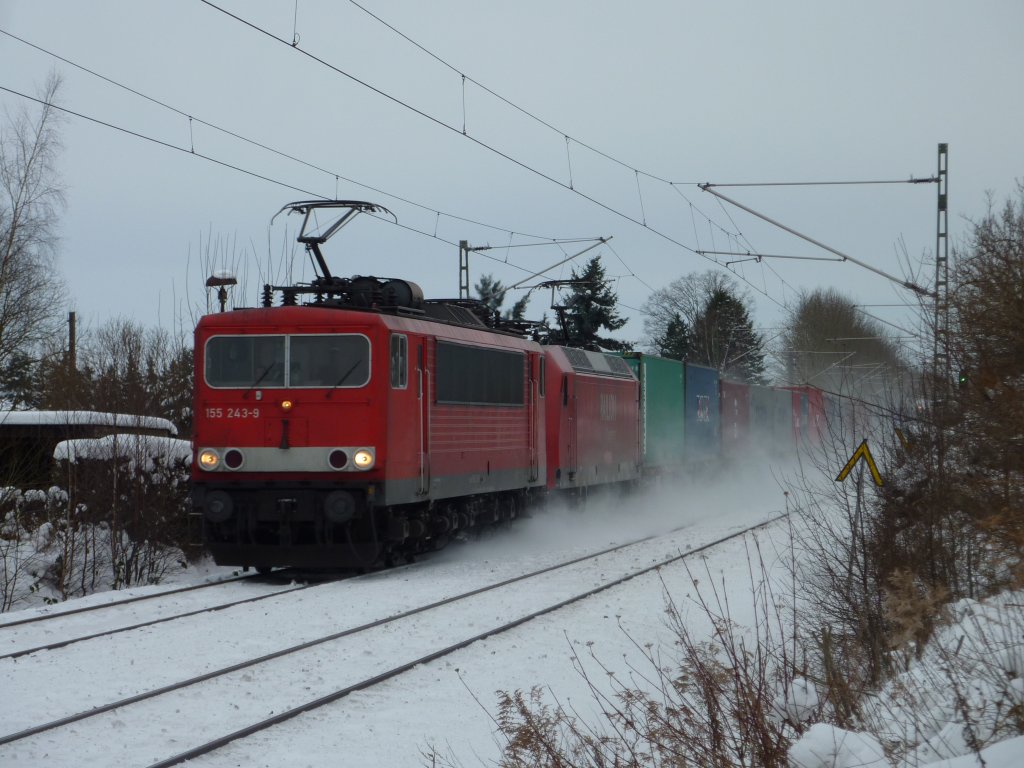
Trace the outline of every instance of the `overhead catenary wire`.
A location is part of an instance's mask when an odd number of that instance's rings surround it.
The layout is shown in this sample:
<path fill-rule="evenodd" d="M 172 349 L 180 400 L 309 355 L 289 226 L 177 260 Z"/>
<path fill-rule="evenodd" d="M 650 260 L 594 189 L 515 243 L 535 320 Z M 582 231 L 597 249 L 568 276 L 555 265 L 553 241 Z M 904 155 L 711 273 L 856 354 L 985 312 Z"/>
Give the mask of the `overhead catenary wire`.
<path fill-rule="evenodd" d="M 80 112 L 41 99 L 1 85 L 0 90 L 54 109 L 69 115 L 175 151 L 190 155 L 217 165 L 303 194 L 314 198 L 326 200 L 330 199 L 321 194 L 225 161 L 190 148 L 182 147 Z M 457 243 L 444 238 L 386 218 L 372 216 L 402 229 L 434 239 L 457 248 Z M 554 237 L 550 242 L 532 245 L 556 245 L 562 241 Z M 594 238 L 571 238 L 567 242 L 579 242 L 592 240 Z M 481 254 L 495 261 L 503 261 Z"/>
<path fill-rule="evenodd" d="M 302 55 L 397 105 L 402 107 L 438 126 L 463 136 L 475 144 L 524 170 L 577 195 L 606 211 L 646 229 L 666 241 L 698 256 L 695 249 L 662 231 L 649 226 L 643 221 L 571 186 L 565 182 L 550 175 L 468 133 L 464 134 L 460 129 L 338 67 L 305 49 L 293 48 Z M 219 6 L 211 0 L 199 0 L 205 5 L 280 44 L 288 45 L 287 41 L 270 31 L 248 20 Z M 781 307 L 785 306 L 764 290 L 737 274 L 739 278 L 754 290 Z M 645 173 L 645 175 L 667 184 L 672 183 L 660 177 Z M 716 265 L 723 266 L 717 260 L 701 256 Z M 581 143 L 601 155 L 606 154 Z M 461 75 L 460 71 L 443 61 L 448 66 Z M 522 109 L 508 101 L 513 108 Z M 633 171 L 638 170 L 631 166 L 624 164 Z M 506 100 L 495 94 L 502 102 Z M 621 164 L 621 161 L 609 158 Z"/>
<path fill-rule="evenodd" d="M 64 113 L 151 143 L 200 158 L 215 164 L 283 187 L 310 196 L 325 199 L 323 195 L 265 175 L 196 151 L 191 148 L 186 148 L 85 114 L 41 99 L 1 85 L 0 90 L 54 109 Z"/>
<path fill-rule="evenodd" d="M 566 141 L 567 155 L 570 162 L 570 182 L 567 188 L 563 182 L 528 165 L 507 154 L 493 148 L 476 138 L 467 135 L 473 141 L 498 154 L 504 158 L 548 180 L 577 193 L 582 197 L 598 205 L 607 210 L 651 231 L 675 245 L 694 253 L 710 261 L 720 267 L 724 266 L 761 294 L 780 306 L 785 306 L 769 294 L 767 283 L 763 287 L 754 285 L 748 279 L 731 268 L 730 264 L 708 257 L 708 250 L 702 253 L 700 249 L 694 249 L 683 243 L 652 227 L 648 226 L 644 205 L 643 196 L 640 186 L 639 176 L 641 173 L 649 178 L 669 184 L 686 200 L 685 196 L 675 185 L 685 182 L 669 182 L 660 176 L 639 170 L 632 165 L 624 162 L 614 157 L 568 135 L 560 132 Z M 639 220 L 600 202 L 600 201 L 573 188 L 573 184 L 571 176 L 571 160 L 570 143 L 576 143 L 607 159 L 633 171 L 637 182 L 637 190 L 640 200 L 641 216 Z M 466 221 L 482 226 L 489 227 L 512 234 L 511 228 L 498 227 L 451 214 L 438 211 L 432 207 L 423 205 L 361 183 L 350 179 L 345 180 L 384 194 L 412 205 L 417 206 L 436 213 L 434 234 L 409 227 L 404 228 L 432 237 L 448 244 L 453 244 L 449 241 L 437 236 L 437 224 L 442 214 L 451 218 Z M 553 126 L 501 96 L 472 78 L 465 75 L 438 57 L 431 53 L 407 36 L 402 35 L 412 43 L 460 74 L 464 82 L 467 78 L 473 84 L 487 91 L 503 102 L 543 124 L 552 130 L 557 130 Z M 749 244 L 746 237 L 742 234 L 723 206 L 723 210 L 737 231 L 736 235 L 729 232 L 687 200 L 690 206 L 691 220 L 696 213 L 708 219 L 709 230 L 716 228 L 727 234 L 731 240 L 734 236 L 738 241 L 741 239 Z M 445 127 L 454 128 L 424 112 L 394 98 L 382 91 L 356 78 L 352 78 L 365 87 L 370 88 L 379 94 L 389 98 L 407 108 Z M 238 135 L 195 118 L 196 122 L 206 125 L 217 130 L 223 131 L 244 141 L 248 141 L 269 151 L 277 151 Z M 770 272 L 784 284 L 792 289 L 792 286 L 788 286 L 778 273 L 768 265 L 761 264 L 762 272 L 762 280 L 766 270 Z M 332 172 L 283 153 L 278 153 L 292 160 L 299 162 L 326 173 Z M 297 19 L 293 26 L 293 39 L 291 43 L 283 39 L 280 41 L 287 44 L 296 49 L 297 37 Z M 351 78 L 347 73 L 334 67 L 315 56 L 310 57 L 346 76 Z M 619 259 L 629 272 L 631 276 L 647 286 L 625 263 L 620 255 Z M 257 177 L 281 183 L 262 175 L 250 172 L 240 168 L 235 170 L 241 170 Z M 781 186 L 802 184 L 800 181 L 790 183 L 773 183 L 773 185 Z M 464 95 L 463 107 L 464 113 L 464 121 L 462 133 L 466 135 L 465 117 L 465 93 Z M 374 15 L 357 3 L 352 3 L 372 17 Z M 203 0 L 205 4 L 218 10 L 224 11 L 212 3 Z M 255 29 L 260 29 L 231 14 L 226 14 L 246 23 Z M 215 162 L 220 162 L 213 158 L 203 155 L 196 155 Z M 857 182 L 861 183 L 907 183 L 905 182 Z M 540 236 L 530 235 L 523 235 L 527 237 L 541 238 Z M 332 173 L 337 184 L 338 175 Z M 389 25 L 397 34 L 403 34 Z M 230 164 L 220 163 L 228 167 L 235 167 Z M 191 122 L 194 118 L 186 114 Z M 293 189 L 297 188 L 290 185 L 285 185 Z M 296 3 L 296 20 L 297 18 L 297 1 Z M 272 35 L 268 35 L 275 39 L 279 39 Z M 301 51 L 306 55 L 310 55 L 305 51 Z M 375 16 L 382 23 L 387 24 Z M 838 260 L 847 260 L 847 257 Z M 839 182 L 825 182 L 829 183 L 841 183 Z"/>
<path fill-rule="evenodd" d="M 442 65 L 460 76 L 464 82 L 468 81 L 508 106 L 555 133 L 559 134 L 565 138 L 567 145 L 572 142 L 626 169 L 664 183 L 670 183 L 668 180 L 652 173 L 644 171 L 562 131 L 544 119 L 493 90 L 479 81 L 467 75 L 460 69 L 418 42 L 381 17 L 354 0 L 348 0 L 351 4 Z"/>
<path fill-rule="evenodd" d="M 676 185 L 685 182 L 672 182 L 659 175 L 644 171 L 558 129 L 552 124 L 503 96 L 487 86 L 468 76 L 454 65 L 416 41 L 393 25 L 354 0 L 349 0 L 350 3 L 433 59 L 460 76 L 463 84 L 463 109 L 465 114 L 465 84 L 468 80 L 500 101 L 552 131 L 560 134 L 565 138 L 570 190 L 576 191 L 573 180 L 570 144 L 575 143 L 616 164 L 633 172 L 635 176 L 642 217 L 641 221 L 631 220 L 648 229 L 640 182 L 640 175 L 667 184 L 678 192 L 689 203 L 692 217 L 694 209 L 693 203 L 677 189 Z M 778 304 L 768 293 L 766 284 L 762 289 L 756 286 L 743 276 L 730 269 L 731 272 L 760 293 Z M 774 269 L 770 269 L 777 279 L 792 290 L 792 286 L 788 285 Z M 706 218 L 710 225 L 719 226 L 698 208 L 697 212 Z M 737 230 L 739 229 L 723 206 L 723 211 Z M 687 249 L 699 255 L 703 255 L 699 250 Z M 715 263 L 720 265 L 715 259 L 709 259 Z M 662 234 L 656 230 L 652 230 L 657 234 Z M 754 247 L 747 241 L 749 247 Z"/>
<path fill-rule="evenodd" d="M 312 192 L 216 159 L 212 156 L 196 152 L 192 124 L 196 122 L 230 137 L 332 177 L 335 182 L 335 197 L 337 197 L 337 183 L 339 178 L 364 188 L 436 214 L 435 226 L 433 234 L 396 222 L 392 222 L 400 228 L 429 237 L 456 247 L 454 242 L 438 236 L 437 227 L 441 216 L 514 235 L 513 230 L 444 211 L 355 180 L 231 130 L 197 117 L 160 99 L 153 97 L 127 85 L 0 28 L 0 33 L 84 72 L 187 119 L 189 127 L 189 153 L 250 175 L 323 199 L 324 195 Z M 54 107 L 71 114 L 134 135 L 139 138 L 151 138 L 104 121 L 54 105 Z M 565 239 L 519 232 L 520 235 L 542 241 L 533 245 L 549 244 Z M 166 146 L 181 149 L 169 143 L 153 140 Z M 593 238 L 570 239 L 570 243 Z M 298 37 L 296 20 L 294 47 Z M 297 21 L 297 2 L 295 10 Z"/>
<path fill-rule="evenodd" d="M 930 291 L 910 281 L 897 277 L 846 254 L 777 221 L 714 190 L 710 184 L 704 184 L 699 187 L 711 194 L 777 227 L 840 257 L 877 274 L 893 282 L 901 285 L 921 295 L 931 295 Z"/>
<path fill-rule="evenodd" d="M 463 85 L 463 109 L 465 113 L 465 84 L 467 80 L 519 112 L 554 132 L 561 134 L 565 138 L 569 178 L 569 189 L 575 191 L 572 173 L 570 143 L 574 142 L 608 160 L 632 171 L 635 176 L 641 212 L 641 221 L 635 222 L 648 229 L 640 181 L 640 174 L 664 183 L 675 189 L 686 182 L 672 182 L 659 175 L 644 171 L 593 146 L 570 136 L 550 123 L 465 74 L 462 70 L 418 42 L 392 24 L 354 0 L 349 0 L 351 4 L 433 59 L 461 77 Z M 911 177 L 910 181 L 798 182 L 771 182 L 742 185 L 747 186 L 802 186 L 812 184 L 850 184 L 925 183 L 934 179 L 915 179 Z M 741 274 L 730 268 L 731 262 L 722 265 L 716 260 L 711 260 L 723 266 L 753 288 L 769 298 L 766 284 L 762 289 L 755 286 Z M 786 287 L 795 290 L 769 265 L 768 270 Z M 719 200 L 719 205 L 738 233 L 738 226 Z M 702 251 L 699 247 L 693 252 L 706 258 L 709 251 Z M 750 249 L 754 247 L 741 233 L 736 237 L 745 241 Z M 697 209 L 711 224 L 713 219 Z M 691 218 L 694 210 L 693 204 L 683 195 L 691 207 Z M 762 264 L 762 281 L 764 269 Z"/>
<path fill-rule="evenodd" d="M 473 219 L 442 211 L 438 209 L 383 190 L 373 186 L 341 175 L 321 166 L 265 144 L 236 132 L 197 117 L 179 108 L 153 97 L 62 56 L 0 28 L 0 32 L 9 37 L 67 64 L 148 101 L 166 109 L 185 118 L 189 121 L 190 153 L 215 162 L 220 162 L 211 156 L 196 152 L 194 135 L 192 129 L 193 121 L 207 127 L 276 155 L 333 177 L 335 181 L 335 189 L 339 178 L 364 188 L 422 209 L 436 213 L 434 238 L 450 244 L 451 242 L 437 236 L 437 225 L 441 215 L 456 220 L 505 232 L 513 232 L 510 228 L 493 225 Z M 648 228 L 645 214 L 640 220 L 618 211 L 588 195 L 584 194 L 573 188 L 570 181 L 569 189 L 576 192 L 581 196 L 613 213 L 624 217 L 632 222 L 649 229 L 660 236 L 664 237 L 674 244 L 694 253 L 692 248 L 654 229 Z M 633 170 L 636 176 L 637 190 L 640 200 L 641 212 L 643 215 L 643 200 L 639 180 L 640 173 L 657 180 L 665 181 L 656 175 L 640 171 L 583 142 L 573 139 L 566 134 L 567 152 L 569 151 L 569 142 L 572 141 L 598 154 Z M 506 158 L 564 187 L 565 185 L 555 179 L 520 162 L 508 155 L 492 148 L 475 138 L 467 135 L 467 137 Z M 296 49 L 297 34 L 297 4 L 296 2 L 293 30 L 293 41 L 289 43 L 269 33 L 265 34 Z M 447 127 L 451 127 L 424 112 L 411 107 L 403 102 L 397 100 L 401 105 L 412 109 L 419 114 Z M 203 0 L 208 5 L 217 9 L 255 29 L 260 29 L 240 18 L 223 10 L 211 3 Z M 772 298 L 766 288 L 759 288 L 740 276 L 746 282 L 757 291 L 778 304 L 779 302 Z M 351 78 L 361 84 L 388 98 L 394 98 L 357 78 Z M 302 50 L 305 54 L 336 71 L 349 77 L 351 76 L 314 56 Z M 542 240 L 553 241 L 557 238 L 521 233 L 526 237 Z M 235 169 L 249 173 L 254 176 L 281 183 L 262 175 L 240 168 Z M 698 208 L 697 212 L 709 220 L 709 226 L 720 226 L 712 220 Z M 404 228 L 429 236 L 431 234 L 401 225 Z M 495 93 L 494 95 L 511 106 L 517 106 Z M 630 275 L 647 285 L 630 269 Z M 110 124 L 110 126 L 132 133 L 126 129 Z M 299 189 L 291 185 L 284 185 L 293 189 Z M 714 263 L 722 265 L 713 259 L 708 259 Z M 520 110 L 526 114 L 530 114 L 524 110 Z M 538 120 L 535 115 L 529 115 Z M 462 130 L 465 134 L 465 124 Z M 325 197 L 322 195 L 314 195 L 318 197 Z M 88 117 L 80 114 L 79 117 Z M 540 121 L 549 127 L 544 121 Z"/>
<path fill-rule="evenodd" d="M 342 175 L 309 161 L 198 117 L 161 99 L 156 98 L 14 34 L 0 27 L 0 33 L 42 53 L 171 112 L 187 119 L 190 125 L 190 140 L 192 121 L 235 139 L 334 178 L 335 184 L 340 179 L 368 190 L 450 219 L 506 233 L 512 232 L 511 228 L 492 224 L 444 211 Z M 524 237 L 551 241 L 562 238 L 519 232 Z M 76 115 L 99 122 L 103 122 L 83 115 Z M 132 131 L 111 125 L 119 130 Z M 194 140 L 190 151 L 194 154 Z M 318 197 L 325 196 L 313 193 L 308 193 Z M 57 104 L 55 108 L 61 109 Z"/>
<path fill-rule="evenodd" d="M 459 69 L 356 1 L 349 0 L 351 4 L 444 66 L 461 76 L 463 83 L 463 107 L 465 111 L 465 83 L 467 79 L 502 102 L 554 132 L 561 133 L 565 138 L 569 172 L 569 189 L 575 191 L 572 176 L 570 142 L 574 142 L 608 160 L 632 171 L 635 175 L 641 212 L 641 226 L 648 228 L 640 183 L 640 173 L 674 187 L 680 182 L 671 182 L 661 176 L 642 171 L 634 166 L 577 139 L 573 138 L 553 125 L 479 82 L 469 77 Z M 698 185 L 707 192 L 711 186 L 771 187 L 908 184 L 936 183 L 940 180 L 936 177 L 916 178 L 912 176 L 908 179 L 886 180 L 755 182 Z M 840 254 L 827 246 L 812 241 L 817 245 L 838 254 L 840 259 L 820 259 L 828 261 L 847 261 L 863 267 L 923 295 L 928 295 L 928 291 L 908 280 L 901 280 L 844 254 Z M 731 265 L 738 262 L 726 262 L 723 266 L 753 287 L 752 283 L 732 269 Z M 772 267 L 768 266 L 769 271 L 787 287 L 791 288 Z M 719 199 L 719 204 L 735 228 L 739 229 Z M 704 257 L 715 252 L 702 250 L 698 248 L 695 253 Z M 798 236 L 803 236 L 773 221 L 776 225 Z M 761 258 L 756 258 L 757 262 L 762 265 L 762 278 L 764 265 Z M 759 291 L 768 297 L 767 289 Z M 739 205 L 753 215 L 758 214 Z M 747 240 L 747 245 L 753 250 L 752 246 Z M 691 203 L 691 217 L 694 210 Z"/>
<path fill-rule="evenodd" d="M 916 178 L 912 176 L 907 179 L 893 180 L 833 180 L 811 181 L 725 183 L 710 183 L 699 186 L 716 187 L 781 187 L 804 186 L 836 186 L 869 185 L 915 184 L 934 183 L 939 182 L 937 177 Z"/>
<path fill-rule="evenodd" d="M 80 112 L 41 99 L 1 85 L 0 90 L 54 109 L 69 115 L 136 138 L 210 162 L 214 164 L 303 194 L 310 197 L 325 200 L 329 198 L 321 194 L 245 168 L 196 151 L 191 147 L 182 147 Z M 374 218 L 410 232 L 431 238 L 453 247 L 458 247 L 458 243 L 446 239 L 434 233 L 427 232 L 401 223 L 388 217 L 370 216 Z M 548 241 L 529 244 L 519 244 L 523 247 L 530 246 L 552 245 L 561 247 L 562 243 L 590 242 L 596 238 L 571 238 L 565 239 L 553 238 Z M 525 273 L 532 272 L 529 268 L 490 255 L 485 252 L 490 246 L 479 247 L 481 256 L 497 263 L 501 263 Z M 550 267 L 542 272 L 550 271 Z"/>
<path fill-rule="evenodd" d="M 156 98 L 0 28 L 0 33 L 79 70 L 187 119 L 189 127 L 189 149 L 185 149 L 109 122 L 53 104 L 48 105 L 65 113 L 171 149 L 176 149 L 225 167 L 320 199 L 327 199 L 324 195 L 304 189 L 236 165 L 223 162 L 212 156 L 196 151 L 192 126 L 195 122 L 270 153 L 333 177 L 335 182 L 335 199 L 338 193 L 337 183 L 339 179 L 436 214 L 434 233 L 429 233 L 396 221 L 389 221 L 393 226 L 428 237 L 457 248 L 457 243 L 439 236 L 437 228 L 441 216 L 507 233 L 511 240 L 505 248 L 536 247 L 568 243 L 591 242 L 595 238 L 560 238 L 520 232 L 441 210 L 338 174 L 318 165 L 193 115 L 162 100 Z M 503 263 L 525 273 L 531 269 L 481 253 L 484 257 L 499 263 Z M 511 239 L 518 234 L 540 242 L 512 244 Z M 47 103 L 20 92 L 0 86 L 12 94 L 41 103 Z M 491 246 L 481 246 L 474 250 L 481 251 Z"/>

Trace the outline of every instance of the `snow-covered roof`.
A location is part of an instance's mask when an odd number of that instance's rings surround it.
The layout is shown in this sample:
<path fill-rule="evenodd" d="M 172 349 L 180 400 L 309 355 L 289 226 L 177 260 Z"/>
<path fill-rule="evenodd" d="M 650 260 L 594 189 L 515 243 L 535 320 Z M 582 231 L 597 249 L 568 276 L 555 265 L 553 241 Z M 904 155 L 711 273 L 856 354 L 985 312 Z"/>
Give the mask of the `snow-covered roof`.
<path fill-rule="evenodd" d="M 134 459 L 142 457 L 191 460 L 191 442 L 184 440 L 162 436 L 131 434 L 113 434 L 98 438 L 85 438 L 62 441 L 56 445 L 53 456 L 55 460 L 66 460 L 74 462 L 80 459 L 110 459 L 115 457 Z"/>
<path fill-rule="evenodd" d="M 9 411 L 0 411 L 0 426 L 7 425 L 75 425 L 110 426 L 120 429 L 152 429 L 164 431 L 171 435 L 177 435 L 177 429 L 169 420 L 157 417 L 103 412 L 66 410 L 58 411 Z"/>

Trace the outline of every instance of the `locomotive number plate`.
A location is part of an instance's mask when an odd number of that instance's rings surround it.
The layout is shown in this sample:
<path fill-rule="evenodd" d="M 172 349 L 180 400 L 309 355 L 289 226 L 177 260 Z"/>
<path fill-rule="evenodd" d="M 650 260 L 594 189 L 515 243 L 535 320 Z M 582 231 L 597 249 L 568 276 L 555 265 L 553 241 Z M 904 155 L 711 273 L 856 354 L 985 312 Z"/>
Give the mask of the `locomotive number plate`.
<path fill-rule="evenodd" d="M 205 410 L 205 417 L 211 419 L 246 419 L 251 418 L 255 419 L 260 417 L 260 408 L 236 407 L 230 407 L 226 408 L 218 407 L 207 407 Z"/>

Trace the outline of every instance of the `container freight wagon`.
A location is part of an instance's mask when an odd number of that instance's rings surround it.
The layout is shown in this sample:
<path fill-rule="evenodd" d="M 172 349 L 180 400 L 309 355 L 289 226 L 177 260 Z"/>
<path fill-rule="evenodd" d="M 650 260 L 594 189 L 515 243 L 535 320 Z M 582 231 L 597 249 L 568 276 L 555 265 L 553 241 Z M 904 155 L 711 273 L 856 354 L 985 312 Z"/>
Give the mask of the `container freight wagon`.
<path fill-rule="evenodd" d="M 684 443 L 685 418 L 684 409 L 684 362 L 648 355 L 637 352 L 625 353 L 624 358 L 640 381 L 640 435 L 643 469 L 645 474 L 669 474 L 680 471 L 685 462 Z"/>
<path fill-rule="evenodd" d="M 706 462 L 717 461 L 720 454 L 720 407 L 719 374 L 716 369 L 685 363 L 684 376 L 684 448 L 686 461 L 689 466 Z"/>
<path fill-rule="evenodd" d="M 548 488 L 554 490 L 565 490 L 637 480 L 640 475 L 639 384 L 628 364 L 620 357 L 571 347 L 545 347 L 546 356 L 547 460 Z"/>
<path fill-rule="evenodd" d="M 720 383 L 721 437 L 722 456 L 735 457 L 748 451 L 750 447 L 750 410 L 751 386 L 746 383 L 722 379 Z"/>
<path fill-rule="evenodd" d="M 756 436 L 756 442 L 752 448 L 773 453 L 791 453 L 795 447 L 792 423 L 793 419 L 792 394 L 787 390 L 758 386 L 750 386 L 750 434 Z"/>
<path fill-rule="evenodd" d="M 793 393 L 794 422 L 797 423 L 797 444 L 817 445 L 820 443 L 825 430 L 826 418 L 824 394 L 821 390 L 808 386 L 788 387 Z"/>
<path fill-rule="evenodd" d="M 786 387 L 791 393 L 792 420 L 794 444 L 798 446 L 802 443 L 808 429 L 809 422 L 808 401 L 808 397 L 806 391 L 798 387 Z"/>

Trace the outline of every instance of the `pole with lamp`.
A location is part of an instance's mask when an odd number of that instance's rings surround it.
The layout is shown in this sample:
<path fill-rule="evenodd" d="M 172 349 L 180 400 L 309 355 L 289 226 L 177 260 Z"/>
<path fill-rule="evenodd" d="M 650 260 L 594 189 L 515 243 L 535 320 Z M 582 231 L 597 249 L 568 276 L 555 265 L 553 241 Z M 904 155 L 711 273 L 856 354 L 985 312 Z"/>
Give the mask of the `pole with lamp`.
<path fill-rule="evenodd" d="M 220 312 L 225 312 L 228 294 L 227 287 L 237 285 L 237 280 L 231 272 L 227 271 L 217 271 L 206 280 L 206 287 L 209 288 L 217 287 L 217 296 L 220 307 Z M 209 312 L 209 292 L 208 295 L 207 309 Z"/>

